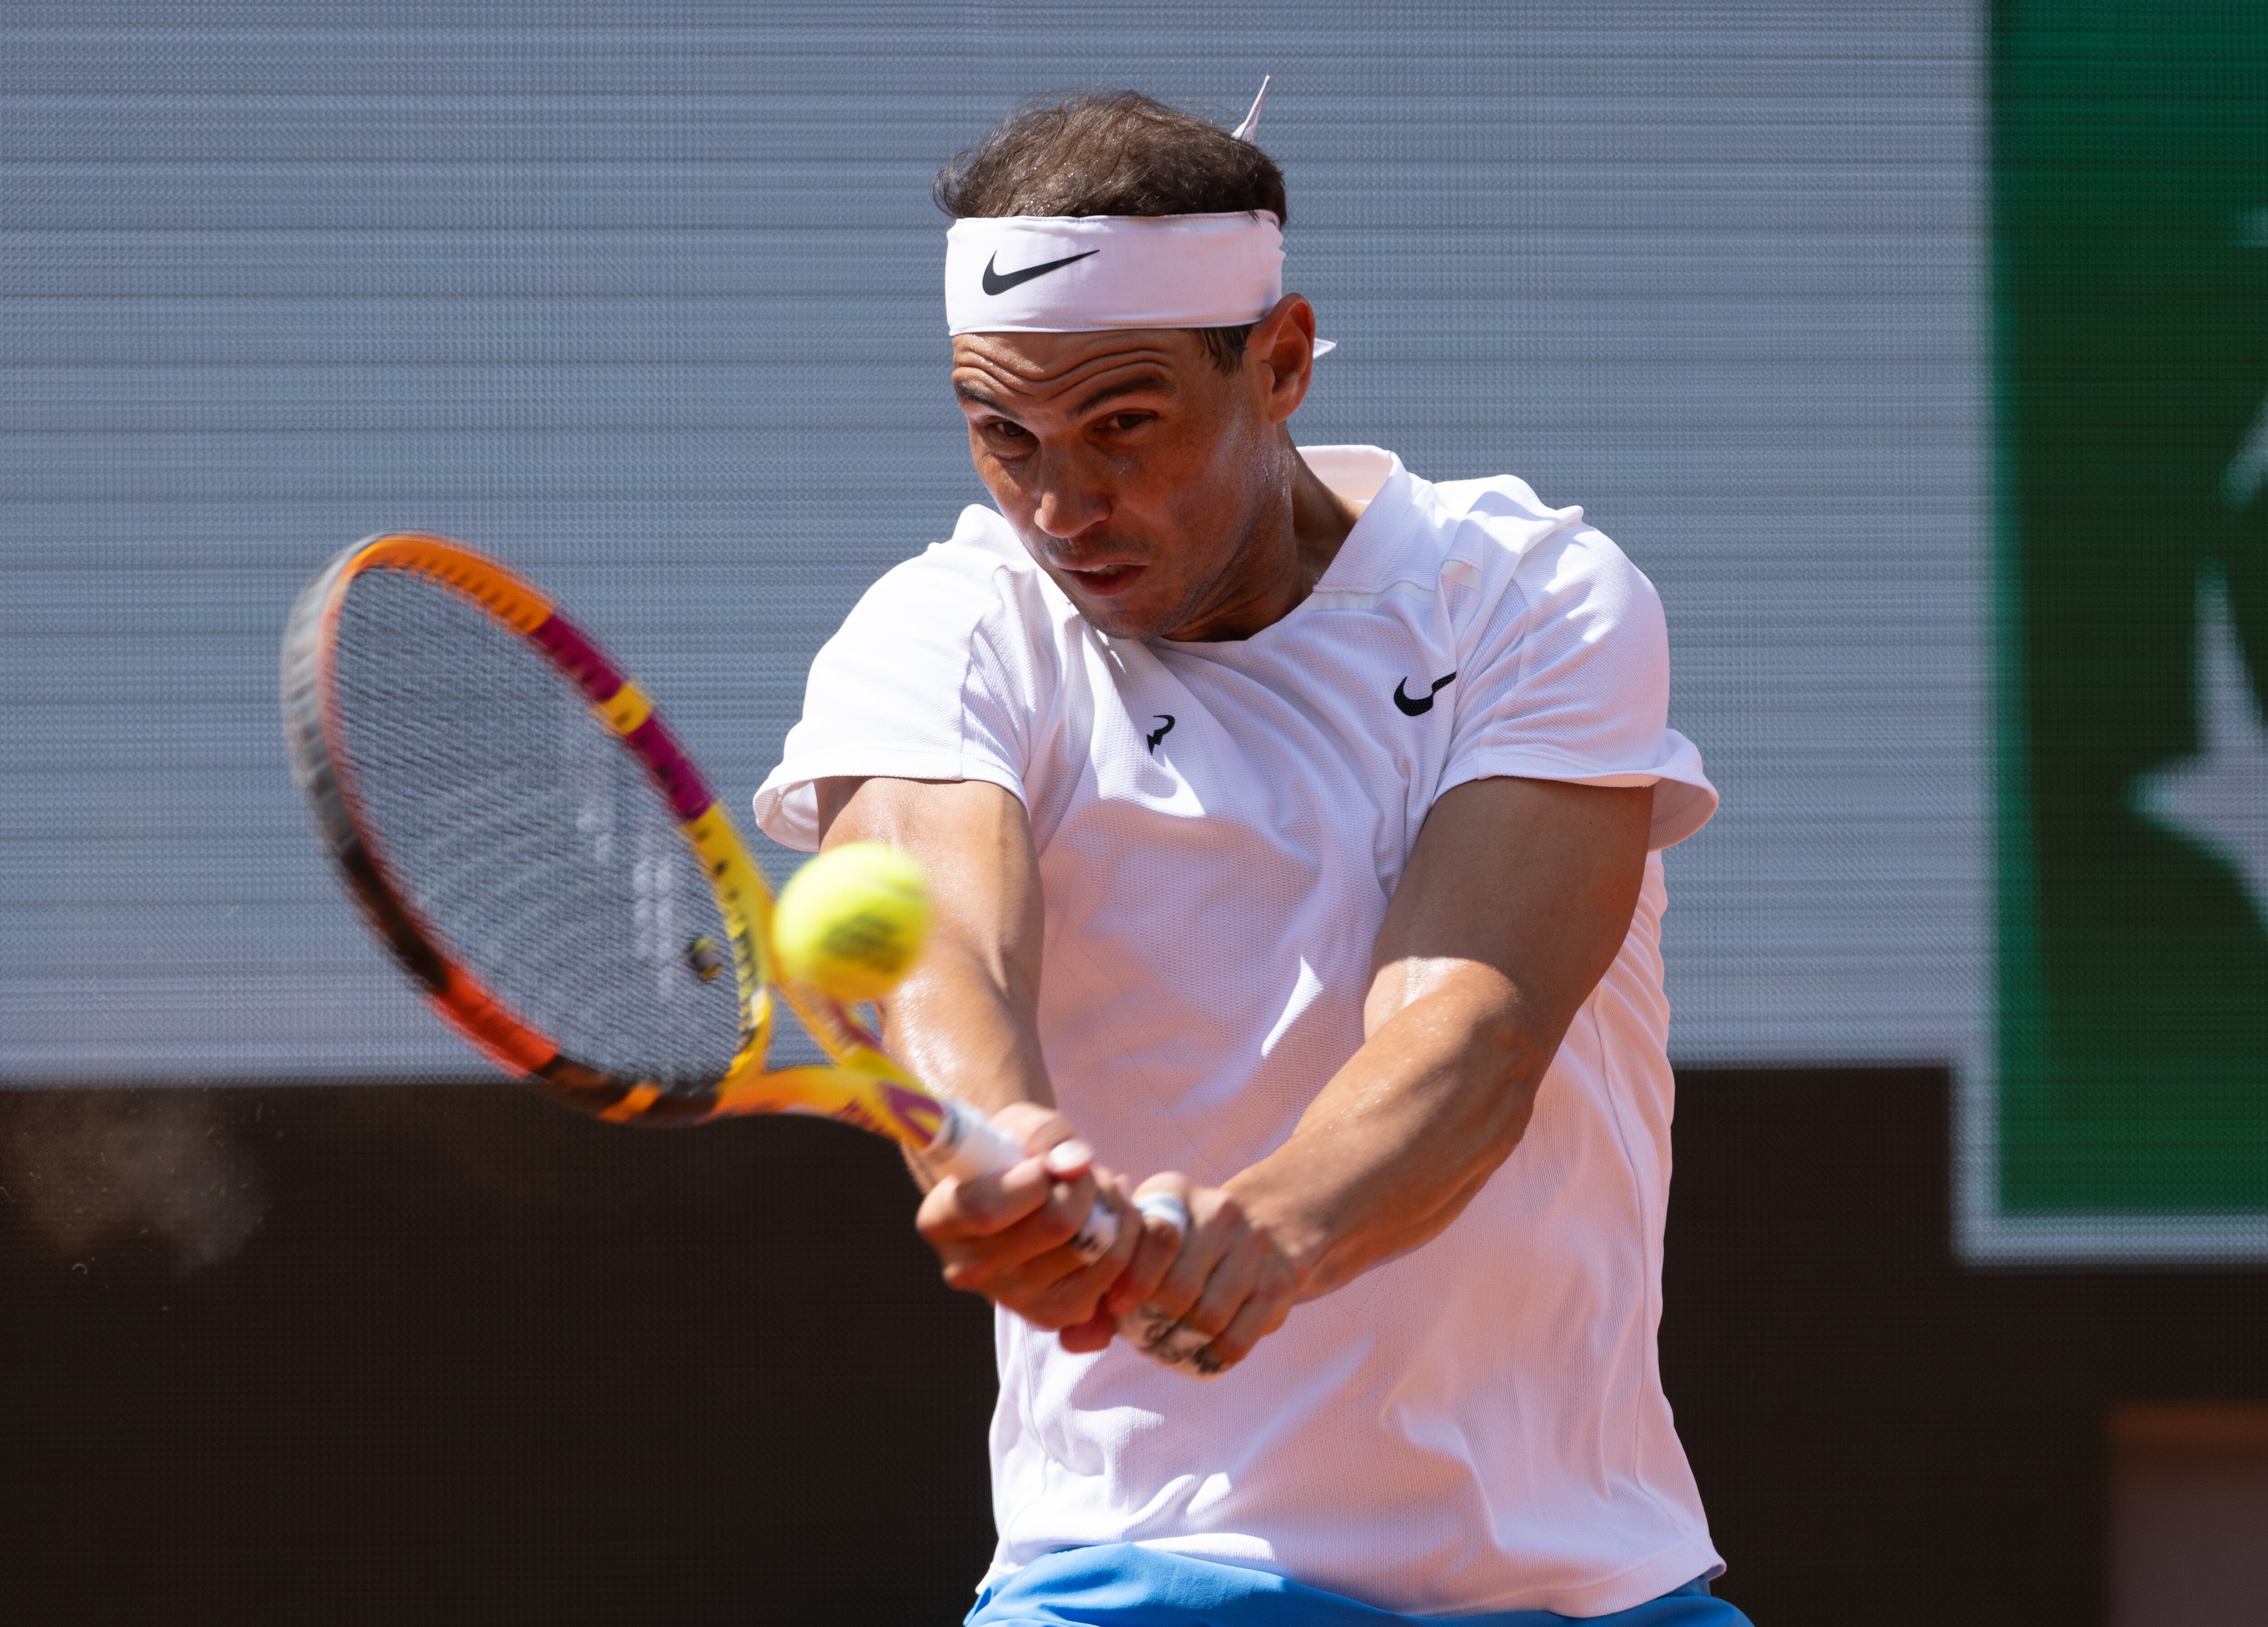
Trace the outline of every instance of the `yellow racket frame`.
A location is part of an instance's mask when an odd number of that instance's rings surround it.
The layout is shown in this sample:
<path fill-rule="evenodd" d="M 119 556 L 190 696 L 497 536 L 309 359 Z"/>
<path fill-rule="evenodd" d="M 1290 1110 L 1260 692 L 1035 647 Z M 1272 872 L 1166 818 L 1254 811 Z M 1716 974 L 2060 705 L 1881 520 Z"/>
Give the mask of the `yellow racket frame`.
<path fill-rule="evenodd" d="M 406 532 L 377 534 L 336 555 L 303 591 L 288 622 L 281 662 L 284 730 L 296 777 L 350 893 L 438 1016 L 497 1065 L 600 1120 L 626 1124 L 683 1125 L 751 1114 L 798 1113 L 833 1118 L 933 1155 L 948 1152 L 988 1127 L 978 1115 L 930 1093 L 884 1052 L 879 1039 L 843 1006 L 814 990 L 778 983 L 770 941 L 772 894 L 733 822 L 645 694 L 545 593 L 506 566 L 444 535 Z M 336 708 L 335 637 L 344 598 L 357 578 L 372 571 L 409 572 L 443 586 L 530 645 L 581 691 L 591 710 L 645 770 L 709 880 L 731 950 L 741 1017 L 738 1050 L 722 1079 L 693 1093 L 596 1068 L 574 1058 L 483 984 L 416 908 L 408 888 L 398 883 L 357 793 L 353 762 Z M 768 1069 L 776 990 L 818 1042 L 834 1065 Z"/>

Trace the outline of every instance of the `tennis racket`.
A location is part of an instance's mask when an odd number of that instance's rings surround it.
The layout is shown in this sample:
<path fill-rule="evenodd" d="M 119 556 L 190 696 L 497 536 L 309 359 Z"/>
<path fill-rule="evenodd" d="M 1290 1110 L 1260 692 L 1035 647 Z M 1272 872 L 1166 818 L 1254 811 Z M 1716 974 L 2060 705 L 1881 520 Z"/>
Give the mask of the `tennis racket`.
<path fill-rule="evenodd" d="M 619 1124 L 685 1125 L 758 1113 L 816 1114 L 893 1138 L 939 1173 L 964 1178 L 1003 1172 L 1026 1154 L 981 1111 L 925 1090 L 847 1008 L 814 990 L 781 981 L 769 946 L 771 894 L 730 820 L 646 695 L 533 584 L 498 563 L 439 535 L 377 535 L 340 553 L 302 591 L 287 623 L 281 665 L 284 725 L 294 777 L 349 893 L 434 1012 L 485 1057 L 575 1108 Z M 798 1016 L 834 1065 L 769 1069 L 766 1059 L 777 1003 Z M 1090 1262 L 1109 1250 L 1117 1217 L 1099 1199 L 1071 1246 Z"/>

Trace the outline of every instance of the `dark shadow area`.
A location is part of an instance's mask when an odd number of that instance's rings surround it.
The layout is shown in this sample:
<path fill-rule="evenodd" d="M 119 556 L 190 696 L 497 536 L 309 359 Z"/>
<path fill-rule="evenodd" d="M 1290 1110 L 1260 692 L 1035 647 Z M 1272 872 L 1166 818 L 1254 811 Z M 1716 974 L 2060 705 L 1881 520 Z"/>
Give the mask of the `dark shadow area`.
<path fill-rule="evenodd" d="M 1665 1383 L 1730 1572 L 1718 1588 L 1765 1627 L 1890 1627 L 1891 1623 L 2083 1627 L 2105 1621 L 2108 1415 L 2120 1401 L 2268 1398 L 2268 1271 L 1962 1268 L 1950 1254 L 1948 1079 L 1940 1070 L 1840 1070 L 1681 1072 L 1662 1333 Z"/>
<path fill-rule="evenodd" d="M 990 1544 L 983 1445 L 992 1388 L 986 1312 L 943 1289 L 909 1223 L 913 1191 L 887 1145 L 827 1123 L 777 1120 L 686 1132 L 630 1131 L 577 1119 L 513 1087 L 0 1093 L 0 1619 L 11 1622 L 674 1622 L 942 1623 L 958 1620 Z M 2268 1397 L 2268 1273 L 1966 1271 L 1948 1253 L 1946 1079 L 1932 1071 L 1686 1074 L 1683 1080 L 1663 1337 L 1665 1379 L 1732 1572 L 1721 1587 L 1766 1627 L 1911 1623 L 2076 1625 L 2102 1620 L 2106 1412 L 2117 1401 Z"/>
<path fill-rule="evenodd" d="M 916 1195 L 889 1146 L 829 1123 L 777 1120 L 678 1132 L 628 1130 L 576 1117 L 511 1086 L 292 1089 L 92 1094 L 60 1138 L 46 1093 L 0 1093 L 0 1361 L 9 1395 L 0 1417 L 0 1620 L 11 1622 L 943 1622 L 959 1619 L 990 1549 L 990 1522 L 983 1444 L 993 1388 L 988 1312 L 945 1289 L 909 1223 Z M 171 1200 L 147 1157 L 121 1160 L 150 1196 L 130 1202 L 103 1180 L 102 1135 L 135 1148 L 138 1122 L 177 1116 L 187 1101 L 229 1161 L 265 1185 L 265 1216 L 230 1257 L 195 1270 L 146 1218 Z M 97 1236 L 70 1233 L 72 1209 L 94 1203 L 122 1219 Z"/>

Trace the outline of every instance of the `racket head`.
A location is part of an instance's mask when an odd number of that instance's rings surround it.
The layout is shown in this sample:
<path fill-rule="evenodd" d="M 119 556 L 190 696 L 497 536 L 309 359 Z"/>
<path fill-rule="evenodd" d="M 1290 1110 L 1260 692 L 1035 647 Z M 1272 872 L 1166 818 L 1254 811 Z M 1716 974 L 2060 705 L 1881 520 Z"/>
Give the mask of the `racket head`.
<path fill-rule="evenodd" d="M 344 549 L 306 585 L 288 619 L 281 660 L 284 730 L 294 776 L 324 845 L 368 924 L 444 1021 L 506 1072 L 527 1075 L 570 1106 L 614 1122 L 682 1124 L 738 1110 L 747 1080 L 762 1073 L 770 1029 L 769 891 L 727 815 L 647 696 L 537 587 L 495 560 L 430 533 L 386 533 Z M 515 855 L 516 875 L 498 864 L 499 847 Z"/>

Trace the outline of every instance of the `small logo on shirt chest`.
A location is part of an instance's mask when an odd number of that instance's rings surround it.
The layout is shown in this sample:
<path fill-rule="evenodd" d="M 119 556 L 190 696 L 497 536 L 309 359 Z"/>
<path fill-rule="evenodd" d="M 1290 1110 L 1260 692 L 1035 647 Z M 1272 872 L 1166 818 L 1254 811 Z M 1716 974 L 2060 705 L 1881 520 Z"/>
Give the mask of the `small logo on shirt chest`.
<path fill-rule="evenodd" d="M 1406 680 L 1398 681 L 1392 698 L 1396 708 L 1403 714 L 1410 717 L 1422 716 L 1432 709 L 1439 691 L 1454 680 L 1458 674 L 1454 672 L 1433 681 L 1428 692 L 1422 696 L 1411 697 L 1405 693 Z"/>
<path fill-rule="evenodd" d="M 1152 714 L 1161 720 L 1160 726 L 1146 734 L 1147 748 L 1153 755 L 1165 736 L 1175 726 L 1175 718 L 1169 714 Z"/>

